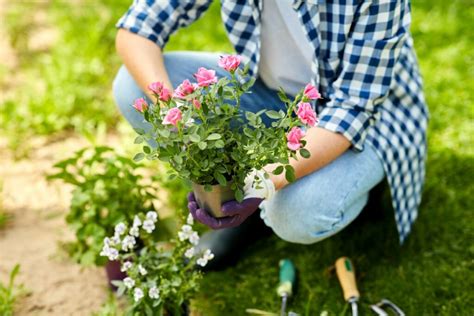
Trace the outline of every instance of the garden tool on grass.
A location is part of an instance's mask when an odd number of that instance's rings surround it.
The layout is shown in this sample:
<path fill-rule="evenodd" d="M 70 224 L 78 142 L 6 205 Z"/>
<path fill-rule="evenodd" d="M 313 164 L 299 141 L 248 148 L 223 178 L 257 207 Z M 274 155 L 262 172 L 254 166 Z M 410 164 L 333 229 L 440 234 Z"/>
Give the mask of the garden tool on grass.
<path fill-rule="evenodd" d="M 337 275 L 340 283 L 343 290 L 344 298 L 351 305 L 352 311 L 352 315 L 358 316 L 358 308 L 357 303 L 360 297 L 359 291 L 358 291 L 356 283 L 354 266 L 349 258 L 345 257 L 340 257 L 336 262 L 335 266 Z M 396 305 L 392 302 L 387 299 L 382 299 L 379 303 L 371 305 L 371 309 L 379 316 L 390 316 L 383 308 L 388 308 L 392 310 L 398 316 L 405 316 L 405 313 Z"/>
<path fill-rule="evenodd" d="M 295 285 L 296 277 L 296 270 L 294 265 L 290 259 L 284 259 L 279 261 L 279 284 L 277 290 L 278 295 L 282 298 L 282 302 L 280 316 L 286 316 L 286 309 L 288 298 L 293 294 L 293 290 Z M 277 314 L 256 309 L 246 309 L 247 313 L 262 315 L 271 316 L 278 316 Z M 299 315 L 291 311 L 288 314 L 288 316 L 297 316 Z"/>
<path fill-rule="evenodd" d="M 389 300 L 387 299 L 382 299 L 381 301 L 376 304 L 371 305 L 371 308 L 377 315 L 382 316 L 389 316 L 389 315 L 384 309 L 384 307 L 387 308 L 391 309 L 397 316 L 405 316 L 405 314 L 399 307 Z"/>
<path fill-rule="evenodd" d="M 350 259 L 346 257 L 342 257 L 336 260 L 335 266 L 336 272 L 341 286 L 343 291 L 344 298 L 351 306 L 353 316 L 358 316 L 358 303 L 360 296 L 357 286 L 355 277 L 355 273 L 354 268 Z"/>
<path fill-rule="evenodd" d="M 294 265 L 290 259 L 284 259 L 279 261 L 279 277 L 280 281 L 277 290 L 278 295 L 282 298 L 281 313 L 280 311 L 281 316 L 285 316 L 286 312 L 286 308 L 288 299 L 292 294 L 296 279 L 296 270 Z"/>

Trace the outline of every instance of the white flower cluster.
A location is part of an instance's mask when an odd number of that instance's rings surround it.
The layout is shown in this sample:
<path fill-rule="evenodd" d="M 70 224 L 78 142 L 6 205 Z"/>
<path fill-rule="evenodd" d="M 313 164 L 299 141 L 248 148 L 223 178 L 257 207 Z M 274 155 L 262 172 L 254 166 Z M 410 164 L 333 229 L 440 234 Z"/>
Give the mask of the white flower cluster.
<path fill-rule="evenodd" d="M 148 292 L 150 298 L 154 299 L 158 299 L 160 296 L 160 291 L 156 286 L 152 286 L 149 290 L 149 294 Z"/>
<path fill-rule="evenodd" d="M 110 238 L 106 237 L 104 240 L 104 245 L 101 252 L 100 251 L 100 256 L 105 256 L 109 258 L 109 260 L 113 261 L 118 259 L 119 253 L 119 252 L 116 248 L 112 247 L 117 243 Z"/>
<path fill-rule="evenodd" d="M 127 261 L 123 263 L 121 267 L 121 272 L 125 272 L 129 270 L 133 266 L 132 262 L 128 261 Z"/>
<path fill-rule="evenodd" d="M 136 244 L 136 240 L 140 235 L 140 228 L 150 234 L 156 229 L 155 224 L 158 220 L 158 216 L 156 212 L 151 211 L 146 214 L 146 218 L 142 221 L 138 216 L 135 216 L 132 226 L 127 232 L 127 226 L 123 223 L 119 223 L 115 228 L 113 237 L 104 239 L 104 245 L 100 255 L 108 257 L 111 261 L 119 259 L 119 250 L 126 252 L 133 251 Z M 134 301 L 138 302 L 144 298 L 146 294 L 152 299 L 157 301 L 160 297 L 160 290 L 156 284 L 140 287 L 139 280 L 135 280 L 129 276 L 123 280 L 124 287 L 133 294 Z M 189 215 L 185 224 L 178 233 L 178 237 L 180 241 L 188 241 L 192 246 L 184 252 L 184 256 L 189 259 L 194 257 L 198 254 L 195 247 L 199 242 L 199 234 L 192 229 L 194 222 L 193 216 Z M 198 265 L 203 267 L 215 257 L 208 248 L 196 261 Z M 121 272 L 127 272 L 135 266 L 131 261 L 123 261 L 121 268 Z M 136 267 L 139 275 L 145 276 L 149 273 L 142 264 L 137 264 Z"/>
<path fill-rule="evenodd" d="M 192 227 L 190 225 L 186 224 L 187 225 L 183 225 L 180 232 L 178 232 L 178 237 L 180 241 L 190 240 L 188 241 L 193 245 L 197 245 L 199 241 L 199 236 L 197 232 L 193 231 Z"/>
<path fill-rule="evenodd" d="M 139 287 L 135 287 L 136 282 L 130 277 L 126 277 L 123 281 L 124 286 L 129 290 L 133 290 L 133 295 L 135 302 L 137 302 L 141 300 L 145 295 L 143 289 Z M 156 300 L 160 298 L 160 291 L 154 283 L 149 289 L 148 294 L 150 298 Z M 147 271 L 140 265 L 138 265 L 139 273 L 143 275 L 147 275 Z"/>
<path fill-rule="evenodd" d="M 203 267 L 207 265 L 208 261 L 212 260 L 214 258 L 214 254 L 209 250 L 211 249 L 207 249 L 204 253 L 202 257 L 197 260 L 197 264 Z"/>
<path fill-rule="evenodd" d="M 135 302 L 137 302 L 143 298 L 145 294 L 143 290 L 139 287 L 132 288 L 135 286 L 135 282 L 132 278 L 128 277 L 123 280 L 123 282 L 126 288 L 130 290 L 133 288 L 133 295 Z M 151 286 L 148 292 L 149 297 L 152 299 L 156 300 L 160 298 L 160 292 L 155 283 L 155 285 Z"/>
<path fill-rule="evenodd" d="M 180 232 L 178 232 L 178 237 L 180 241 L 184 241 L 188 240 L 193 246 L 185 251 L 184 256 L 189 259 L 190 259 L 196 255 L 196 250 L 194 246 L 198 245 L 199 240 L 199 236 L 197 232 L 193 231 L 191 225 L 194 225 L 194 220 L 191 214 L 189 214 L 185 225 L 182 226 Z M 197 264 L 203 267 L 207 265 L 208 261 L 212 260 L 214 258 L 214 254 L 208 249 L 203 253 L 202 257 L 197 259 Z"/>
<path fill-rule="evenodd" d="M 133 224 L 129 231 L 129 234 L 122 239 L 122 235 L 126 234 L 127 227 L 124 223 L 120 223 L 115 226 L 114 232 L 114 236 L 110 238 L 106 237 L 104 240 L 104 245 L 102 250 L 100 253 L 101 256 L 106 256 L 111 261 L 117 260 L 119 256 L 119 252 L 118 248 L 121 248 L 122 251 L 129 251 L 133 250 L 136 244 L 136 238 L 139 237 L 140 230 L 140 226 L 148 233 L 152 233 L 155 229 L 155 224 L 158 219 L 158 214 L 154 211 L 149 211 L 146 215 L 146 219 L 142 222 L 138 216 L 134 216 Z M 131 268 L 123 266 L 121 269 L 125 271 Z"/>
<path fill-rule="evenodd" d="M 149 289 L 148 294 L 148 296 L 152 299 L 156 300 L 160 298 L 160 291 L 155 284 Z M 133 295 L 135 302 L 137 302 L 144 298 L 145 294 L 143 290 L 141 288 L 137 287 L 133 289 Z M 126 288 L 130 289 L 134 286 Z"/>

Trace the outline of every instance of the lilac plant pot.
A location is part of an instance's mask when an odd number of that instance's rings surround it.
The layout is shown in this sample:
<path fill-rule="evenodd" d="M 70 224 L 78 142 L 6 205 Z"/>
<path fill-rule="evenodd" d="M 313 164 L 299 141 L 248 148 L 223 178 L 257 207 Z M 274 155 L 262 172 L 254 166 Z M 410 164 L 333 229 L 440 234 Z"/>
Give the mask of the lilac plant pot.
<path fill-rule="evenodd" d="M 105 264 L 106 275 L 107 273 L 108 283 L 110 288 L 115 291 L 119 288 L 112 284 L 112 281 L 116 280 L 121 281 L 125 278 L 127 277 L 127 273 L 120 271 L 121 265 L 119 261 L 108 261 L 106 265 Z"/>

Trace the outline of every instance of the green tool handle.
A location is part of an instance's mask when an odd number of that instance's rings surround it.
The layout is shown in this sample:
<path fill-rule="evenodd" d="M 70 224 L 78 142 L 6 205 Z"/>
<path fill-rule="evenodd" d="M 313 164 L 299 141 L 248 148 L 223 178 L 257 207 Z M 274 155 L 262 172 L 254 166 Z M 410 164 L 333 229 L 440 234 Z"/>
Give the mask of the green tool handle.
<path fill-rule="evenodd" d="M 277 289 L 277 292 L 280 297 L 287 296 L 287 297 L 292 295 L 295 283 L 296 277 L 296 270 L 294 265 L 290 259 L 284 259 L 279 261 L 279 285 Z"/>

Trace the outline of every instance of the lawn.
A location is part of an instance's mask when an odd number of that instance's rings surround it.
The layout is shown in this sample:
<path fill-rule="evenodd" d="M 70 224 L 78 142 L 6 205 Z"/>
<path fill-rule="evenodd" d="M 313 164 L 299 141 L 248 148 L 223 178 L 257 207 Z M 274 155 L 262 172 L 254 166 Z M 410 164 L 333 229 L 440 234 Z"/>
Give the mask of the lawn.
<path fill-rule="evenodd" d="M 298 283 L 296 292 L 288 308 L 302 315 L 318 315 L 325 311 L 331 315 L 350 314 L 344 302 L 332 266 L 339 256 L 349 256 L 355 263 L 363 313 L 370 314 L 368 305 L 384 298 L 394 301 L 409 315 L 474 315 L 474 188 L 472 180 L 474 173 L 474 88 L 474 5 L 469 0 L 415 0 L 412 5 L 413 15 L 412 31 L 425 83 L 425 91 L 431 114 L 429 133 L 429 154 L 424 196 L 418 219 L 410 236 L 401 248 L 398 243 L 393 216 L 386 193 L 382 205 L 372 205 L 353 223 L 337 236 L 311 246 L 290 244 L 274 237 L 259 242 L 250 248 L 236 267 L 206 275 L 196 304 L 204 315 L 244 315 L 246 308 L 256 308 L 275 312 L 279 310 L 279 300 L 275 292 L 278 276 L 278 260 L 291 257 L 298 270 Z M 12 4 L 7 16 L 6 23 L 15 48 L 21 52 L 17 72 L 24 84 L 10 88 L 11 94 L 1 106 L 0 133 L 8 137 L 11 150 L 21 156 L 28 156 L 28 138 L 37 135 L 55 138 L 73 133 L 91 137 L 102 130 L 115 131 L 119 119 L 111 95 L 111 83 L 120 63 L 114 51 L 114 23 L 128 6 L 129 0 L 74 1 L 70 2 L 56 0 L 47 4 L 49 15 L 45 23 L 59 30 L 59 39 L 46 51 L 30 52 L 22 38 L 36 26 L 22 11 L 46 4 L 29 2 Z M 219 6 L 216 2 L 202 19 L 173 37 L 166 50 L 200 50 L 231 51 L 220 20 Z M 0 69 L 0 88 L 12 78 Z"/>

